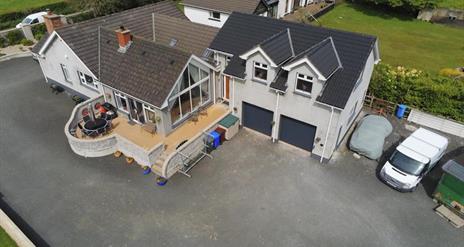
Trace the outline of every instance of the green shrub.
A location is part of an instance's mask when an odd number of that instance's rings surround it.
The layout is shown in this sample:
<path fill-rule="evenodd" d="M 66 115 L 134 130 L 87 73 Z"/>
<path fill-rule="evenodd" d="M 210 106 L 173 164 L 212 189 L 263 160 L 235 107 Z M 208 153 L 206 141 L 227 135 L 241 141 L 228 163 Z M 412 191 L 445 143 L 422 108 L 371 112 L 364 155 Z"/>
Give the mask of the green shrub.
<path fill-rule="evenodd" d="M 30 46 L 34 44 L 34 42 L 25 38 L 24 38 L 20 41 L 21 45 L 26 46 Z"/>
<path fill-rule="evenodd" d="M 7 33 L 6 37 L 8 41 L 8 45 L 15 45 L 20 43 L 23 37 L 23 35 L 22 31 L 18 30 L 14 30 Z"/>
<path fill-rule="evenodd" d="M 425 111 L 430 113 L 445 116 L 460 121 L 464 121 L 464 80 L 460 80 L 442 76 L 433 75 L 414 69 L 399 67 L 394 67 L 381 63 L 376 66 L 372 78 L 369 90 L 374 96 L 397 103 L 402 103 Z"/>
<path fill-rule="evenodd" d="M 47 31 L 45 24 L 41 24 L 33 26 L 32 26 L 31 30 L 36 40 L 40 40 L 40 39 Z"/>
<path fill-rule="evenodd" d="M 3 48 L 7 46 L 7 40 L 2 36 L 0 36 L 0 48 Z"/>
<path fill-rule="evenodd" d="M 16 27 L 14 26 L 19 23 L 27 16 L 32 13 L 40 12 L 49 9 L 58 14 L 68 14 L 72 13 L 76 11 L 75 6 L 71 4 L 66 1 L 45 5 L 40 7 L 27 9 L 15 12 L 6 13 L 0 15 L 0 30 L 8 28 Z"/>
<path fill-rule="evenodd" d="M 85 12 L 78 15 L 73 16 L 68 18 L 68 21 L 72 23 L 82 22 L 83 21 L 91 19 L 95 17 L 92 11 L 88 11 L 90 12 Z"/>

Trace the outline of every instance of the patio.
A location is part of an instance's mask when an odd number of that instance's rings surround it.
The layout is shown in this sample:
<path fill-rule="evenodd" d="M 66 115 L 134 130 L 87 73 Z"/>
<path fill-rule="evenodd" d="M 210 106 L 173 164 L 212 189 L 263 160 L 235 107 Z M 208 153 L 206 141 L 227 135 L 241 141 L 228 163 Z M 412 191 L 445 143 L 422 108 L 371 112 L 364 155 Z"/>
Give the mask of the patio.
<path fill-rule="evenodd" d="M 334 1 L 319 1 L 321 2 L 316 2 L 309 4 L 308 5 L 304 7 L 300 7 L 291 13 L 283 17 L 284 20 L 295 22 L 302 22 L 306 23 L 314 21 L 311 17 L 311 15 L 317 18 L 323 13 L 319 14 L 319 13 L 323 11 L 332 5 L 336 4 L 335 3 Z"/>
<path fill-rule="evenodd" d="M 89 143 L 89 146 L 96 143 L 111 139 L 116 136 L 118 140 L 122 139 L 128 144 L 132 145 L 131 151 L 136 149 L 148 154 L 152 153 L 162 145 L 161 152 L 165 158 L 175 151 L 183 143 L 203 132 L 219 121 L 229 113 L 228 106 L 219 103 L 210 106 L 204 110 L 202 114 L 196 114 L 182 124 L 166 136 L 146 131 L 142 125 L 131 122 L 125 115 L 121 114 L 112 120 L 112 127 L 103 134 L 92 137 L 85 135 L 81 128 L 71 128 L 75 130 L 74 136 L 77 140 L 81 140 L 85 143 Z M 119 141 L 115 143 L 104 145 L 106 146 L 113 145 L 112 151 L 118 150 L 129 156 L 132 155 L 120 149 L 127 145 L 115 144 Z M 77 123 L 83 126 L 83 119 L 78 119 Z M 144 164 L 139 162 L 141 166 L 149 164 Z M 154 165 L 151 161 L 149 165 Z"/>

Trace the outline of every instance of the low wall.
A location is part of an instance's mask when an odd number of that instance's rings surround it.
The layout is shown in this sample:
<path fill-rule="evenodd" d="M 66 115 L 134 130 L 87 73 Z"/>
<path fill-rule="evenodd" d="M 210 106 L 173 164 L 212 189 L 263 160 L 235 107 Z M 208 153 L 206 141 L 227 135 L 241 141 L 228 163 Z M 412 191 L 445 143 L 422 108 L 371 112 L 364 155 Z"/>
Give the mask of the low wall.
<path fill-rule="evenodd" d="M 408 121 L 412 122 L 431 128 L 453 135 L 464 138 L 464 124 L 451 120 L 425 113 L 415 109 L 412 109 L 407 119 Z"/>
<path fill-rule="evenodd" d="M 138 146 L 127 139 L 115 133 L 102 137 L 94 139 L 79 139 L 71 134 L 72 130 L 76 128 L 79 121 L 83 118 L 82 113 L 82 109 L 91 107 L 94 108 L 97 103 L 104 104 L 104 99 L 103 94 L 95 98 L 90 99 L 77 105 L 72 112 L 71 117 L 65 126 L 64 130 L 71 148 L 78 155 L 86 157 L 100 157 L 110 155 L 117 151 L 122 151 L 126 157 L 131 157 L 142 166 L 152 166 L 164 150 L 164 146 L 162 143 L 154 147 L 148 151 Z"/>

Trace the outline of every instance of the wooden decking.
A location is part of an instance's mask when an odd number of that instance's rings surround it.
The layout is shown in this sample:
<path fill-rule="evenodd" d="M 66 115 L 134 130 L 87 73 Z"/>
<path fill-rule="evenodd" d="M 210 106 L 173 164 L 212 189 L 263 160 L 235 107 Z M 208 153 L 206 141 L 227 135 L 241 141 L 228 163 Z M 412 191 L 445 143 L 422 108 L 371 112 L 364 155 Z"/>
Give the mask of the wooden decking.
<path fill-rule="evenodd" d="M 144 130 L 140 124 L 129 123 L 129 120 L 123 116 L 120 116 L 112 121 L 113 125 L 113 129 L 108 133 L 101 137 L 95 137 L 100 138 L 113 134 L 117 134 L 121 136 L 140 147 L 148 151 L 163 142 L 165 146 L 165 152 L 169 153 L 175 150 L 178 145 L 185 141 L 186 141 L 200 133 L 206 128 L 217 121 L 228 112 L 227 106 L 220 104 L 215 104 L 206 109 L 207 114 L 198 116 L 198 121 L 187 120 L 167 136 L 163 136 L 158 134 L 152 134 Z M 78 128 L 76 135 L 78 138 L 91 140 L 92 138 L 84 136 Z"/>

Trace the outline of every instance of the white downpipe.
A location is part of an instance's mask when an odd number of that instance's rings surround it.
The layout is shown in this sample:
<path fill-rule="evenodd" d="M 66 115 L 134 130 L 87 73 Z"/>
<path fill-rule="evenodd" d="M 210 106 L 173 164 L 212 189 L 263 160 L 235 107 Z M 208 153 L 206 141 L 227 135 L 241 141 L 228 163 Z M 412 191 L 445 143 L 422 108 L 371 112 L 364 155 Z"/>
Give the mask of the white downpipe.
<path fill-rule="evenodd" d="M 232 99 L 231 109 L 233 112 L 233 108 L 235 107 L 235 78 L 232 78 Z"/>
<path fill-rule="evenodd" d="M 272 141 L 275 142 L 277 138 L 277 128 L 276 126 L 277 122 L 278 118 L 277 120 L 279 113 L 278 115 L 279 103 L 279 99 L 280 93 L 277 92 L 276 103 L 276 105 L 274 113 L 274 117 L 273 134 Z"/>
<path fill-rule="evenodd" d="M 220 74 L 219 77 L 217 77 L 215 72 L 213 72 L 213 103 L 216 104 L 216 83 L 218 83 L 218 79 L 220 78 Z"/>
<path fill-rule="evenodd" d="M 320 161 L 320 163 L 322 163 L 324 158 L 325 150 L 327 146 L 327 143 L 331 127 L 334 111 L 334 109 L 332 106 L 331 109 L 331 113 L 329 122 L 327 131 L 324 143 L 324 145 Z"/>

